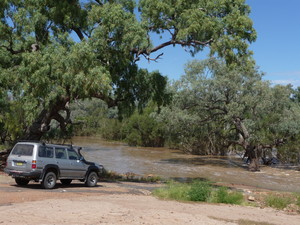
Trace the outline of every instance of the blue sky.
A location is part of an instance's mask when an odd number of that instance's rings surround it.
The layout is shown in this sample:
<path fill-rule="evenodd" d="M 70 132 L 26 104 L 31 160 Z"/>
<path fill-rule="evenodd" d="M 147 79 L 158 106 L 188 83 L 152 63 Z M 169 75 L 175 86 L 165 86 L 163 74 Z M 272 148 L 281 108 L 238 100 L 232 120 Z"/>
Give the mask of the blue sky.
<path fill-rule="evenodd" d="M 274 84 L 292 84 L 296 87 L 300 86 L 300 0 L 246 0 L 246 2 L 251 8 L 251 17 L 258 35 L 256 42 L 252 43 L 250 48 L 254 53 L 254 58 L 260 70 L 265 73 L 264 79 L 269 80 Z M 159 70 L 162 74 L 167 76 L 171 79 L 179 79 L 184 72 L 184 66 L 189 60 L 198 59 L 203 59 L 207 57 L 207 52 L 200 52 L 193 58 L 179 46 L 174 48 L 172 46 L 162 50 L 164 54 L 158 62 L 152 62 L 148 63 L 145 59 L 141 59 L 140 66 L 151 70 Z"/>

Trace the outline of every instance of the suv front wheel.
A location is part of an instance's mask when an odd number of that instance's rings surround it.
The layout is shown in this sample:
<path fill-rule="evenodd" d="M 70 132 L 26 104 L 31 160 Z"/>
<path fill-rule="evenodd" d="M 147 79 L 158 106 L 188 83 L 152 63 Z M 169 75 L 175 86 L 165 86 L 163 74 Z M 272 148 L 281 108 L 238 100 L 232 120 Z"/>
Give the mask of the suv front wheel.
<path fill-rule="evenodd" d="M 42 182 L 42 186 L 46 189 L 51 189 L 55 187 L 57 178 L 55 173 L 53 172 L 50 172 L 46 173 L 46 174 Z"/>
<path fill-rule="evenodd" d="M 85 181 L 86 186 L 91 187 L 95 187 L 97 184 L 98 180 L 98 176 L 96 172 L 90 172 L 88 176 L 87 175 L 86 183 Z"/>

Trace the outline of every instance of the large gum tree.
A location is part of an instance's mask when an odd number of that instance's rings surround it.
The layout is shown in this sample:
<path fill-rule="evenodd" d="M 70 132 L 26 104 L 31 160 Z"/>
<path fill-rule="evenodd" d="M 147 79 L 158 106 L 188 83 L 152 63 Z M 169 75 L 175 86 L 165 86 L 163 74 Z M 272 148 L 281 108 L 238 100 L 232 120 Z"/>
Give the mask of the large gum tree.
<path fill-rule="evenodd" d="M 181 148 L 192 153 L 205 154 L 224 154 L 230 149 L 242 149 L 249 160 L 249 171 L 259 171 L 259 161 L 266 151 L 276 148 L 280 150 L 285 145 L 291 146 L 290 153 L 293 149 L 292 144 L 298 144 L 297 140 L 300 133 L 300 106 L 296 99 L 298 99 L 290 85 L 285 86 L 281 85 L 271 86 L 269 82 L 262 79 L 263 74 L 254 68 L 237 67 L 233 69 L 228 68 L 223 61 L 213 59 L 201 61 L 193 61 L 187 65 L 184 76 L 172 85 L 174 96 L 171 105 L 163 108 L 160 117 L 166 125 L 168 134 L 173 140 L 176 135 L 177 142 L 181 144 Z"/>
<path fill-rule="evenodd" d="M 231 65 L 239 64 L 241 61 L 246 62 L 249 55 L 248 44 L 255 40 L 256 34 L 252 26 L 252 20 L 248 17 L 250 10 L 243 0 L 141 0 L 137 2 L 132 0 L 1 0 L 0 5 L 0 84 L 2 93 L 7 94 L 10 100 L 17 104 L 22 116 L 21 133 L 17 138 L 39 140 L 50 128 L 51 121 L 56 120 L 59 124 L 61 129 L 65 130 L 67 125 L 71 123 L 70 116 L 69 104 L 78 100 L 88 98 L 99 98 L 106 102 L 109 107 L 118 107 L 121 112 L 129 112 L 138 102 L 140 107 L 151 97 L 162 105 L 166 80 L 158 72 L 150 73 L 145 70 L 139 69 L 137 65 L 137 60 L 158 60 L 160 56 L 157 51 L 169 46 L 182 46 L 194 54 L 208 47 L 211 55 L 222 57 Z M 150 35 L 161 35 L 163 32 L 168 36 L 168 40 L 163 40 L 156 47 L 152 44 Z"/>

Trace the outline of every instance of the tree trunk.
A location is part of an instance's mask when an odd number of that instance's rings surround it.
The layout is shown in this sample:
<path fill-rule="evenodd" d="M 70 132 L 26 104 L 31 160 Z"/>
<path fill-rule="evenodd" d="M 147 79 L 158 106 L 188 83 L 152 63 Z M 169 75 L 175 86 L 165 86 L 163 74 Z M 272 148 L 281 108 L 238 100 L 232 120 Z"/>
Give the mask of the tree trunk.
<path fill-rule="evenodd" d="M 45 133 L 50 129 L 50 123 L 51 121 L 49 111 L 44 109 L 39 115 L 37 119 L 33 122 L 31 126 L 28 127 L 25 134 L 22 138 L 22 140 L 40 140 Z"/>
<path fill-rule="evenodd" d="M 27 129 L 24 136 L 20 139 L 25 140 L 33 140 L 37 141 L 41 140 L 42 136 L 50 130 L 50 124 L 52 119 L 53 119 L 57 120 L 60 124 L 61 129 L 64 130 L 66 125 L 66 121 L 65 120 L 59 113 L 59 111 L 63 110 L 67 110 L 66 105 L 68 101 L 68 100 L 63 99 L 65 100 L 59 100 L 57 101 L 48 108 L 50 109 L 44 109 L 42 110 L 37 118 Z"/>
<path fill-rule="evenodd" d="M 249 171 L 253 172 L 260 171 L 259 166 L 259 159 L 257 158 L 253 158 L 251 159 L 250 157 Z"/>
<path fill-rule="evenodd" d="M 249 145 L 246 150 L 246 155 L 247 153 L 248 158 L 250 161 L 249 167 L 249 171 L 256 172 L 256 171 L 260 171 L 259 166 L 259 147 Z"/>
<path fill-rule="evenodd" d="M 238 144 L 242 146 L 245 150 L 245 156 L 247 156 L 250 161 L 249 167 L 249 171 L 255 172 L 256 171 L 260 171 L 259 166 L 259 154 L 260 147 L 251 145 L 249 142 L 250 135 L 242 119 L 238 117 L 236 117 L 232 119 L 234 123 L 239 136 L 239 140 Z"/>

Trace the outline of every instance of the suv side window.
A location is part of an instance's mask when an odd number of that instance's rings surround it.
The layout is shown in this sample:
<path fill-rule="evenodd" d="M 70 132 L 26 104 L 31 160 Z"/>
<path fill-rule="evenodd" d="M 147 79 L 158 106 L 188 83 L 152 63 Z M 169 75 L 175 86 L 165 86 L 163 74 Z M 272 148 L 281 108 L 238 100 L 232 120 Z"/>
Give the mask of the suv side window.
<path fill-rule="evenodd" d="M 57 148 L 56 146 L 55 151 L 55 157 L 58 159 L 67 159 L 67 157 L 66 152 L 64 148 Z"/>
<path fill-rule="evenodd" d="M 44 146 L 40 146 L 38 150 L 38 156 L 40 157 L 49 158 L 53 158 L 54 152 L 53 154 L 53 149 L 52 147 Z"/>
<path fill-rule="evenodd" d="M 79 160 L 80 158 L 78 154 L 72 149 L 67 149 L 69 158 L 71 160 Z"/>

